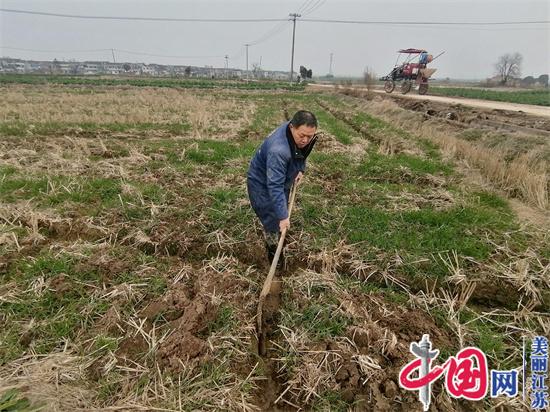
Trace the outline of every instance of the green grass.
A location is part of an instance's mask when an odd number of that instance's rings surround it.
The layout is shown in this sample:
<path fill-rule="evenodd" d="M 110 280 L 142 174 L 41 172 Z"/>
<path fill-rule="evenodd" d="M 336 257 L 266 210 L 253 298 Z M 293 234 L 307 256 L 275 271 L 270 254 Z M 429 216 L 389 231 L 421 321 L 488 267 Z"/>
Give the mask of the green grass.
<path fill-rule="evenodd" d="M 489 365 L 489 367 L 501 368 L 516 367 L 515 362 L 518 359 L 512 359 L 508 358 L 509 350 L 517 351 L 518 348 L 508 348 L 502 335 L 502 331 L 492 323 L 482 319 L 478 319 L 477 313 L 471 310 L 464 310 L 459 313 L 459 319 L 462 324 L 468 322 L 468 327 L 474 331 L 473 337 L 475 345 L 481 349 L 487 356 L 499 362 L 499 365 Z"/>
<path fill-rule="evenodd" d="M 16 303 L 0 303 L 0 309 L 13 321 L 27 321 L 32 318 L 36 323 L 32 330 L 33 337 L 32 342 L 35 352 L 41 354 L 48 353 L 61 344 L 64 339 L 72 339 L 82 330 L 90 328 L 93 324 L 93 320 L 105 313 L 109 306 L 108 302 L 100 301 L 91 301 L 87 293 L 80 287 L 74 285 L 74 288 L 61 294 L 58 294 L 48 290 L 39 296 L 27 296 L 24 302 Z M 17 338 L 22 331 L 17 327 L 15 327 L 8 332 L 7 336 L 16 338 L 6 341 L 2 338 L 0 364 L 21 356 L 24 349 Z"/>
<path fill-rule="evenodd" d="M 246 239 L 246 232 L 254 218 L 253 212 L 248 205 L 248 197 L 244 188 L 234 189 L 215 188 L 207 192 L 208 197 L 212 200 L 206 211 L 206 215 L 208 219 L 206 226 L 208 230 L 213 232 L 222 229 L 225 234 L 236 240 L 243 241 Z M 244 206 L 239 205 L 242 200 L 244 200 Z"/>
<path fill-rule="evenodd" d="M 338 277 L 338 285 L 344 289 L 359 292 L 368 295 L 374 294 L 375 295 L 383 295 L 388 301 L 407 306 L 410 297 L 401 289 L 399 289 L 395 286 L 391 285 L 382 285 L 377 283 L 366 281 L 361 281 L 357 279 L 357 277 L 346 274 L 340 274 Z"/>
<path fill-rule="evenodd" d="M 370 115 L 364 112 L 355 114 L 352 120 L 355 124 L 361 125 L 365 123 L 367 124 L 371 130 L 375 130 L 394 129 L 388 123 L 380 119 Z"/>
<path fill-rule="evenodd" d="M 342 227 L 350 243 L 363 242 L 368 246 L 387 251 L 395 251 L 407 260 L 414 260 L 422 258 L 429 258 L 437 253 L 454 250 L 460 255 L 482 260 L 488 257 L 495 248 L 484 239 L 483 233 L 487 231 L 501 231 L 515 228 L 511 216 L 502 216 L 496 215 L 489 210 L 480 208 L 456 206 L 446 210 L 433 210 L 429 209 L 394 212 L 384 211 L 358 205 L 354 206 L 350 205 L 344 209 L 345 217 Z M 435 259 L 423 271 L 426 276 L 443 276 L 447 274 L 446 267 Z"/>
<path fill-rule="evenodd" d="M 514 215 L 505 200 L 495 194 L 484 192 L 462 193 L 448 183 L 454 174 L 452 166 L 436 158 L 423 158 L 405 154 L 387 156 L 370 151 L 360 163 L 350 162 L 346 156 L 335 155 L 329 156 L 319 152 L 312 155 L 311 161 L 317 164 L 323 179 L 333 181 L 336 191 L 328 195 L 331 200 L 323 207 L 319 207 L 319 197 L 326 197 L 321 187 L 304 187 L 298 218 L 307 233 L 311 233 L 316 247 L 330 247 L 343 237 L 350 243 L 361 243 L 360 249 L 367 257 L 373 250 L 392 251 L 399 254 L 406 263 L 399 269 L 406 276 L 447 276 L 448 270 L 436 255 L 455 250 L 459 256 L 466 256 L 483 261 L 494 251 L 494 245 L 486 241 L 485 234 L 497 234 L 516 231 L 517 227 Z M 430 196 L 434 189 L 431 176 L 436 176 L 456 200 L 443 208 L 438 209 L 430 205 Z M 399 199 L 404 190 L 426 199 L 419 210 L 394 210 L 394 198 Z M 522 248 L 527 240 L 520 234 L 515 234 L 511 243 Z M 426 262 L 413 264 L 408 263 L 422 260 Z"/>
<path fill-rule="evenodd" d="M 343 335 L 347 326 L 351 324 L 352 320 L 340 313 L 335 313 L 336 305 L 318 299 L 314 302 L 307 305 L 303 308 L 299 308 L 290 303 L 288 310 L 282 310 L 282 324 L 294 330 L 298 327 L 305 329 L 311 338 L 321 341 L 328 338 Z"/>
<path fill-rule="evenodd" d="M 0 181 L 0 199 L 8 203 L 12 203 L 20 199 L 26 200 L 35 198 L 38 203 L 47 206 L 57 206 L 66 202 L 71 202 L 89 205 L 94 204 L 111 204 L 117 200 L 118 196 L 121 192 L 121 181 L 108 178 L 96 178 L 88 179 L 76 177 L 72 178 L 64 176 L 17 176 L 11 174 Z"/>
<path fill-rule="evenodd" d="M 98 352 L 104 353 L 110 351 L 115 352 L 118 348 L 119 339 L 103 335 L 99 335 L 95 337 L 93 345 L 93 351 Z"/>
<path fill-rule="evenodd" d="M 546 106 L 550 106 L 550 92 L 547 88 L 546 90 L 499 91 L 483 89 L 469 88 L 458 88 L 432 87 L 429 94 L 447 96 L 453 96 L 477 99 L 481 99 L 506 102 L 537 105 Z"/>
<path fill-rule="evenodd" d="M 281 109 L 284 97 L 278 99 L 268 98 L 254 99 L 258 106 L 255 111 L 250 126 L 242 131 L 241 137 L 244 139 L 249 139 L 248 132 L 252 131 L 257 139 L 263 139 L 280 124 L 285 120 Z"/>
<path fill-rule="evenodd" d="M 2 74 L 0 77 L 0 84 L 9 84 L 13 83 L 28 84 L 51 84 L 74 85 L 101 86 L 125 86 L 148 87 L 192 88 L 207 89 L 216 89 L 223 88 L 247 90 L 275 90 L 280 89 L 292 91 L 304 91 L 304 85 L 291 85 L 287 82 L 261 81 L 246 82 L 244 81 L 234 81 L 207 79 L 187 79 L 165 78 L 108 78 L 96 76 L 45 75 L 23 74 Z"/>
<path fill-rule="evenodd" d="M 32 329 L 32 344 L 35 351 L 40 354 L 49 353 L 63 343 L 65 339 L 74 339 L 80 334 L 90 329 L 94 324 L 111 306 L 112 301 L 91 296 L 104 285 L 105 278 L 97 269 L 79 265 L 82 258 L 67 254 L 50 252 L 46 248 L 36 257 L 24 258 L 15 263 L 4 279 L 14 281 L 22 292 L 18 294 L 19 301 L 0 301 L 0 310 L 9 320 L 10 327 L 0 331 L 0 365 L 20 357 L 26 349 L 19 339 L 24 332 L 23 325 L 34 322 Z M 112 281 L 115 284 L 129 283 L 138 284 L 146 283 L 146 288 L 141 289 L 152 297 L 162 294 L 166 288 L 166 279 L 159 275 L 151 275 L 147 278 L 130 272 L 116 274 Z M 132 253 L 133 267 L 148 263 L 150 267 L 156 267 L 161 274 L 165 269 L 163 262 L 119 245 L 121 257 L 128 259 L 128 252 Z M 110 348 L 117 343 L 110 337 L 104 335 L 93 344 L 96 349 L 106 345 Z M 62 277 L 63 289 L 55 291 L 49 282 L 55 277 Z M 122 313 L 131 313 L 135 310 L 133 302 L 119 308 Z M 46 285 L 50 284 L 50 288 L 33 288 L 38 278 L 43 278 Z M 111 251 L 116 254 L 117 248 Z"/>
<path fill-rule="evenodd" d="M 10 204 L 22 200 L 32 200 L 39 206 L 48 208 L 55 207 L 61 211 L 71 209 L 78 205 L 80 214 L 85 215 L 96 216 L 110 209 L 119 209 L 128 219 L 140 219 L 150 214 L 148 207 L 151 203 L 156 204 L 161 204 L 171 200 L 171 194 L 158 185 L 129 180 L 125 183 L 133 188 L 134 192 L 130 194 L 124 194 L 122 190 L 122 181 L 115 178 L 92 178 L 57 176 L 23 176 L 13 173 L 8 173 L 0 181 L 0 200 Z"/>
<path fill-rule="evenodd" d="M 102 377 L 96 382 L 97 388 L 97 398 L 101 401 L 105 402 L 109 402 L 119 394 L 122 388 L 122 384 L 124 377 L 119 373 L 115 371 L 111 371 L 107 375 Z"/>
<path fill-rule="evenodd" d="M 231 331 L 236 325 L 236 318 L 234 314 L 234 310 L 231 306 L 223 305 L 218 310 L 217 314 L 216 319 L 208 324 L 208 334 L 210 334 L 222 331 L 227 332 Z"/>
<path fill-rule="evenodd" d="M 340 142 L 346 145 L 351 145 L 353 137 L 359 135 L 349 125 L 335 118 L 334 116 L 322 109 L 318 109 L 315 113 L 317 118 L 320 123 L 321 127 L 326 130 L 332 135 Z"/>
<path fill-rule="evenodd" d="M 323 411 L 340 412 L 345 412 L 350 410 L 350 406 L 342 397 L 340 393 L 332 390 L 327 390 L 321 394 L 317 399 L 316 397 L 311 409 L 313 411 L 319 412 Z"/>
<path fill-rule="evenodd" d="M 42 410 L 46 407 L 40 403 L 33 405 L 31 401 L 22 395 L 18 389 L 10 389 L 0 394 L 0 412 L 33 412 Z"/>
<path fill-rule="evenodd" d="M 433 189 L 421 179 L 428 174 L 443 176 L 452 175 L 452 169 L 447 165 L 435 160 L 418 158 L 408 155 L 385 156 L 376 154 L 369 154 L 363 163 L 354 165 L 336 156 L 326 159 L 320 154 L 315 158 L 321 166 L 321 173 L 340 181 L 331 201 L 323 207 L 318 206 L 319 188 L 303 188 L 299 219 L 305 230 L 313 235 L 314 239 L 322 239 L 326 247 L 342 238 L 351 243 L 361 242 L 365 254 L 372 250 L 396 251 L 406 262 L 427 259 L 429 263 L 402 268 L 407 274 L 444 276 L 448 273 L 443 263 L 432 257 L 438 253 L 454 250 L 460 255 L 482 260 L 487 258 L 495 248 L 485 240 L 485 233 L 514 232 L 517 228 L 514 216 L 507 203 L 500 197 L 488 192 L 476 192 L 466 195 L 455 191 L 454 196 L 463 199 L 442 209 L 431 207 L 429 201 L 418 210 L 394 210 L 390 195 L 397 197 L 405 190 L 428 198 Z M 518 233 L 512 242 L 520 245 L 526 240 Z"/>
<path fill-rule="evenodd" d="M 353 173 L 355 164 L 345 153 L 329 153 L 314 149 L 308 158 L 307 163 L 313 163 L 319 166 L 320 173 L 333 175 L 336 174 L 349 174 Z"/>
<path fill-rule="evenodd" d="M 387 156 L 372 152 L 367 155 L 365 159 L 358 169 L 357 174 L 364 178 L 377 180 L 382 179 L 391 179 L 402 175 L 403 167 L 412 173 L 411 179 L 429 174 L 436 175 L 434 174 L 450 175 L 452 171 L 452 167 L 436 160 L 426 159 L 401 153 L 391 156 Z"/>
<path fill-rule="evenodd" d="M 11 175 L 15 174 L 16 173 L 18 169 L 16 167 L 7 165 L 0 165 L 0 181 Z"/>

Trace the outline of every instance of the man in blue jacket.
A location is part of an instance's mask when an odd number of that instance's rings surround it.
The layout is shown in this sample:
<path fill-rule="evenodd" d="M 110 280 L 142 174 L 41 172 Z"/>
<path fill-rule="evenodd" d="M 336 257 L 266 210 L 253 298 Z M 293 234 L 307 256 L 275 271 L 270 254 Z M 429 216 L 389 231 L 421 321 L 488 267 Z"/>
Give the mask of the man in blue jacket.
<path fill-rule="evenodd" d="M 263 225 L 269 262 L 271 263 L 277 248 L 280 233 L 284 228 L 288 229 L 290 225 L 288 213 L 288 200 L 290 191 L 293 184 L 297 184 L 301 179 L 305 170 L 305 162 L 315 143 L 318 123 L 314 114 L 308 111 L 297 111 L 290 122 L 285 122 L 272 133 L 260 146 L 252 159 L 247 175 L 247 185 L 250 201 L 253 209 Z"/>

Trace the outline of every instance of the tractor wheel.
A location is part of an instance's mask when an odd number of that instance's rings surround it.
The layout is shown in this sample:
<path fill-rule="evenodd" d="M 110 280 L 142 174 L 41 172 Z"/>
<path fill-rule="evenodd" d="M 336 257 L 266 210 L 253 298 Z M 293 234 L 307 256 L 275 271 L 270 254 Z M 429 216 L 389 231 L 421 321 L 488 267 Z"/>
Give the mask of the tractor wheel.
<path fill-rule="evenodd" d="M 419 86 L 418 93 L 421 95 L 425 95 L 428 91 L 428 83 L 421 83 Z"/>
<path fill-rule="evenodd" d="M 406 94 L 411 90 L 412 86 L 412 82 L 407 80 L 404 80 L 401 86 L 401 90 L 402 94 Z"/>
<path fill-rule="evenodd" d="M 395 82 L 392 80 L 386 80 L 386 82 L 384 84 L 384 89 L 386 93 L 392 93 L 395 88 Z"/>

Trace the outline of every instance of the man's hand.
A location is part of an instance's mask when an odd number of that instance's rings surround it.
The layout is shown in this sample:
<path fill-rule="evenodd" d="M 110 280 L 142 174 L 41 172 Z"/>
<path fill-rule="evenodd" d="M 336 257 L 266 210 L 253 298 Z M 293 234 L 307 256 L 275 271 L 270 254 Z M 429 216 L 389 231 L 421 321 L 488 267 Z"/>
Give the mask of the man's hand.
<path fill-rule="evenodd" d="M 290 222 L 289 218 L 287 218 L 285 219 L 280 221 L 279 224 L 280 232 L 283 232 L 284 229 L 288 230 L 290 227 Z"/>
<path fill-rule="evenodd" d="M 303 174 L 300 170 L 297 175 L 295 179 L 295 184 L 299 184 L 301 181 L 303 177 Z"/>

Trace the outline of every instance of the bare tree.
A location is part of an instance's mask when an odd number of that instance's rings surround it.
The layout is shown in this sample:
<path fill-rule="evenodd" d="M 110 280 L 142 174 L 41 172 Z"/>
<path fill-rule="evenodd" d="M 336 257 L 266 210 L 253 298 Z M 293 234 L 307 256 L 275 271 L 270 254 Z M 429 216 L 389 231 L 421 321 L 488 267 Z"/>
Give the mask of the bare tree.
<path fill-rule="evenodd" d="M 367 87 L 368 90 L 371 90 L 375 84 L 377 80 L 377 77 L 373 70 L 369 67 L 366 67 L 364 72 L 363 75 L 363 82 Z"/>
<path fill-rule="evenodd" d="M 262 69 L 259 63 L 253 63 L 252 65 L 252 69 L 253 77 L 255 78 L 259 78 L 263 77 L 262 74 Z"/>
<path fill-rule="evenodd" d="M 513 54 L 507 54 L 500 56 L 495 66 L 497 74 L 500 76 L 502 84 L 506 84 L 510 79 L 519 77 L 521 74 L 521 64 L 524 56 L 517 52 Z"/>
<path fill-rule="evenodd" d="M 377 80 L 377 76 L 371 67 L 366 67 L 363 74 L 363 81 L 366 86 L 367 90 L 365 97 L 369 100 L 373 99 L 374 96 L 373 91 L 375 85 Z"/>

